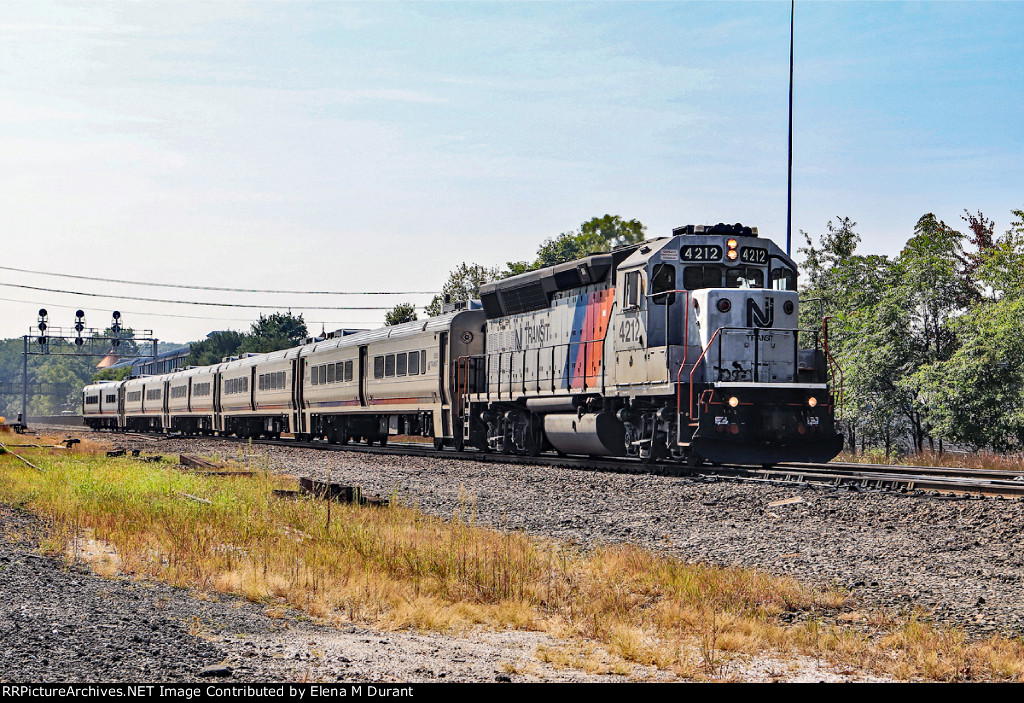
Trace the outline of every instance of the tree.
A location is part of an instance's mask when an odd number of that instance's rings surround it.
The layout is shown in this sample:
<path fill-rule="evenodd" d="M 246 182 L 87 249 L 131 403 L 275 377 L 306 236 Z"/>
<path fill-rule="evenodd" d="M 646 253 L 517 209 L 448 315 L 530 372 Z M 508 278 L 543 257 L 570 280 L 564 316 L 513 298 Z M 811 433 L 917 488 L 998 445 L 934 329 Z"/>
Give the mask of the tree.
<path fill-rule="evenodd" d="M 819 304 L 813 307 L 805 306 L 804 311 L 823 309 L 830 315 L 840 314 L 858 308 L 857 301 L 851 300 L 849 295 L 858 293 L 859 286 L 855 284 L 858 270 L 864 272 L 866 263 L 868 269 L 874 270 L 885 262 L 855 257 L 855 251 L 862 238 L 854 230 L 857 224 L 848 217 L 840 217 L 836 225 L 830 219 L 826 226 L 826 232 L 820 236 L 817 246 L 806 232 L 799 230 L 808 245 L 797 250 L 805 256 L 804 266 L 805 278 L 802 293 L 804 298 L 815 299 Z M 812 325 L 814 318 L 806 318 Z"/>
<path fill-rule="evenodd" d="M 968 223 L 970 234 L 966 235 L 968 243 L 972 245 L 976 251 L 965 254 L 965 273 L 972 287 L 976 286 L 976 278 L 979 266 L 989 252 L 995 245 L 994 232 L 995 223 L 984 216 L 980 210 L 973 216 L 966 208 L 961 218 Z"/>
<path fill-rule="evenodd" d="M 995 240 L 992 246 L 987 249 L 978 266 L 977 275 L 980 284 L 991 290 L 993 298 L 999 299 L 1004 297 L 1024 294 L 1024 209 L 1012 211 L 1017 220 L 1013 221 L 1006 233 Z"/>
<path fill-rule="evenodd" d="M 441 314 L 442 304 L 446 299 L 453 302 L 473 299 L 479 296 L 479 287 L 500 277 L 500 270 L 496 268 L 488 268 L 478 264 L 468 264 L 464 261 L 454 270 L 450 272 L 448 280 L 443 287 L 441 295 L 436 295 L 426 309 L 428 316 L 435 316 Z"/>
<path fill-rule="evenodd" d="M 538 250 L 537 257 L 531 269 L 542 268 L 584 257 L 595 253 L 609 251 L 617 247 L 643 242 L 646 227 L 636 219 L 625 221 L 618 215 L 614 216 L 607 214 L 602 217 L 595 217 L 581 224 L 579 231 L 564 232 L 556 237 L 545 240 Z"/>
<path fill-rule="evenodd" d="M 589 238 L 595 244 L 599 243 L 606 250 L 642 242 L 645 237 L 646 226 L 636 219 L 625 221 L 618 215 L 612 216 L 606 213 L 602 218 L 595 217 L 581 225 L 580 231 L 583 236 Z"/>
<path fill-rule="evenodd" d="M 221 363 L 222 358 L 236 355 L 243 339 L 243 333 L 228 330 L 212 332 L 205 339 L 192 342 L 190 346 L 190 353 L 185 362 L 188 366 L 204 366 Z"/>
<path fill-rule="evenodd" d="M 921 394 L 929 406 L 936 433 L 956 443 L 974 448 L 991 447 L 997 451 L 1024 451 L 1024 335 L 1020 335 L 1020 325 L 1024 315 L 1024 297 L 1009 297 L 979 305 L 956 321 L 955 326 L 960 345 L 949 359 L 937 361 L 923 367 L 914 377 Z"/>
<path fill-rule="evenodd" d="M 128 378 L 133 370 L 133 366 L 125 366 L 117 369 L 107 368 L 93 374 L 91 381 L 94 383 L 102 381 L 119 381 Z"/>
<path fill-rule="evenodd" d="M 414 321 L 418 319 L 413 303 L 400 303 L 385 314 L 385 326 L 392 326 L 408 322 Z"/>
<path fill-rule="evenodd" d="M 303 342 L 308 335 L 307 328 L 302 315 L 295 316 L 289 313 L 274 313 L 265 317 L 262 313 L 258 320 L 252 323 L 250 333 L 244 336 L 238 348 L 237 353 L 266 353 L 297 346 Z"/>
<path fill-rule="evenodd" d="M 1024 447 L 1024 336 L 1020 333 L 1024 312 L 1024 210 L 1014 210 L 1015 221 L 1004 235 L 978 244 L 979 236 L 971 239 L 980 250 L 973 260 L 977 283 L 991 291 L 993 296 L 976 299 L 968 309 L 948 323 L 956 341 L 947 356 L 937 358 L 920 369 L 914 378 L 924 402 L 929 406 L 936 435 L 973 448 L 991 447 L 998 451 L 1021 451 Z M 987 222 L 979 212 L 976 222 Z M 991 230 L 990 224 L 983 229 Z"/>
<path fill-rule="evenodd" d="M 435 296 L 425 310 L 429 316 L 439 315 L 446 296 L 451 302 L 477 298 L 480 285 L 486 283 L 584 257 L 594 253 L 608 251 L 620 246 L 643 242 L 645 226 L 636 219 L 625 221 L 619 216 L 606 215 L 602 217 L 594 217 L 581 224 L 579 231 L 569 231 L 544 241 L 539 247 L 536 258 L 532 262 L 525 260 L 506 263 L 505 269 L 485 267 L 481 265 L 463 263 L 450 273 L 441 295 Z"/>

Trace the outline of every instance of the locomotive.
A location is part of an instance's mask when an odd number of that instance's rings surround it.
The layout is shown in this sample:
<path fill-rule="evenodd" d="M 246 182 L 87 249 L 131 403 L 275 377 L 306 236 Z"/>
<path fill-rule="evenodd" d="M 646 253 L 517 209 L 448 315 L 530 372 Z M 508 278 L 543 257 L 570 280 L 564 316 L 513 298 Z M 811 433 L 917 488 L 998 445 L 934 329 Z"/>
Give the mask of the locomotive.
<path fill-rule="evenodd" d="M 800 330 L 796 266 L 791 258 L 749 226 L 717 224 L 680 226 L 667 236 L 485 284 L 479 289 L 480 304 L 420 321 L 325 339 L 284 351 L 226 360 L 220 365 L 85 387 L 83 412 L 90 427 L 274 437 L 288 431 L 300 439 L 321 438 L 333 443 L 356 441 L 384 444 L 391 434 L 432 436 L 435 448 L 448 446 L 531 456 L 547 451 L 576 455 L 630 457 L 653 461 L 771 464 L 787 461 L 830 461 L 842 448 L 842 437 L 836 432 L 834 388 L 841 376 L 829 352 L 825 327 Z"/>

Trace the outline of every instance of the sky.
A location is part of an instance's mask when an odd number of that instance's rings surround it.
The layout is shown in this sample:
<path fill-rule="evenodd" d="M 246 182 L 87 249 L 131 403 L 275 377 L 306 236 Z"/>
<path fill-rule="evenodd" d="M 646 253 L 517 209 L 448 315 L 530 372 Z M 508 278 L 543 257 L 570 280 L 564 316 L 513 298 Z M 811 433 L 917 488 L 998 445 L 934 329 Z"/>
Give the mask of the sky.
<path fill-rule="evenodd" d="M 0 22 L 0 232 L 0 337 L 20 336 L 35 324 L 38 307 L 49 309 L 51 326 L 70 327 L 80 307 L 89 326 L 103 328 L 117 308 L 130 328 L 151 329 L 162 340 L 186 342 L 220 329 L 246 329 L 258 314 L 290 309 L 305 316 L 312 331 L 380 325 L 385 311 L 329 308 L 387 308 L 404 301 L 425 305 L 461 261 L 494 266 L 531 257 L 542 241 L 606 213 L 642 221 L 653 238 L 687 223 L 743 222 L 785 246 L 789 2 L 254 3 L 250 2 L 20 3 L 7 0 Z M 802 245 L 800 230 L 819 236 L 831 219 L 848 216 L 858 223 L 862 252 L 895 255 L 928 211 L 964 231 L 963 210 L 982 211 L 1004 232 L 1024 198 L 1024 2 L 796 2 L 793 176 L 793 248 Z M 299 291 L 400 292 L 405 295 L 309 295 L 180 289 L 55 277 L 23 270 L 163 284 Z M 143 301 L 133 297 L 258 307 L 231 307 Z"/>

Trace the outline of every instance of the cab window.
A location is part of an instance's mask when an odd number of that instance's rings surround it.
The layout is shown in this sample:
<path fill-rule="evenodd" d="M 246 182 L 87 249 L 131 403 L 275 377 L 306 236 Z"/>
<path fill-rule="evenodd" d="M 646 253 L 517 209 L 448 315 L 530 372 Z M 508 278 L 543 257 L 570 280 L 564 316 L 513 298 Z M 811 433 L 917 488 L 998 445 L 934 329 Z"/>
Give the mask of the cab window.
<path fill-rule="evenodd" d="M 676 274 L 674 264 L 661 263 L 653 266 L 651 277 L 651 294 L 654 304 L 661 305 L 665 305 L 667 300 L 669 304 L 675 303 L 675 293 L 665 294 L 668 291 L 672 291 L 676 289 Z"/>
<path fill-rule="evenodd" d="M 772 289 L 779 290 L 793 291 L 797 290 L 796 281 L 796 276 L 795 272 L 787 268 L 777 268 L 772 271 Z"/>
<path fill-rule="evenodd" d="M 710 266 L 689 266 L 684 269 L 684 287 L 688 290 L 695 290 L 709 288 L 720 288 L 722 285 L 722 278 L 721 267 L 712 265 Z"/>
<path fill-rule="evenodd" d="M 761 269 L 750 267 L 738 267 L 727 269 L 726 276 L 726 288 L 764 288 L 764 273 Z"/>
<path fill-rule="evenodd" d="M 641 291 L 641 286 L 640 271 L 635 271 L 626 274 L 625 281 L 624 307 L 629 308 L 634 308 L 639 307 L 639 303 Z"/>

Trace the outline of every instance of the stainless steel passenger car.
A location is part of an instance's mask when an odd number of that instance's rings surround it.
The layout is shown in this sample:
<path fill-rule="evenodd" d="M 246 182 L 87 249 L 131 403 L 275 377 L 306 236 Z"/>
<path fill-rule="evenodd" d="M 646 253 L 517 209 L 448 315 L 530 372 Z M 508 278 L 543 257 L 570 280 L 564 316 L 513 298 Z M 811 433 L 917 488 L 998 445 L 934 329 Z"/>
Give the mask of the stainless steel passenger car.
<path fill-rule="evenodd" d="M 85 424 L 92 429 L 116 429 L 120 426 L 119 417 L 119 389 L 122 383 L 118 381 L 107 381 L 86 386 L 83 390 L 83 415 Z"/>
<path fill-rule="evenodd" d="M 164 393 L 165 381 L 163 376 L 150 376 L 125 380 L 120 387 L 121 428 L 134 431 L 161 431 L 164 427 Z"/>
<path fill-rule="evenodd" d="M 482 310 L 466 310 L 320 342 L 300 349 L 302 380 L 298 404 L 301 409 L 300 431 L 341 443 L 359 439 L 384 444 L 390 434 L 419 435 L 433 438 L 438 448 L 448 442 L 461 447 L 463 433 L 456 425 L 457 415 L 455 388 L 458 360 L 481 354 L 484 348 L 485 316 Z"/>
<path fill-rule="evenodd" d="M 193 367 L 164 376 L 167 396 L 166 409 L 163 425 L 170 430 L 189 434 L 210 433 L 215 429 L 215 409 L 214 402 L 217 366 L 212 367 Z"/>

